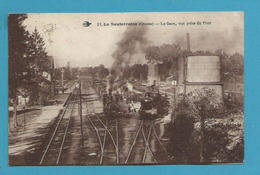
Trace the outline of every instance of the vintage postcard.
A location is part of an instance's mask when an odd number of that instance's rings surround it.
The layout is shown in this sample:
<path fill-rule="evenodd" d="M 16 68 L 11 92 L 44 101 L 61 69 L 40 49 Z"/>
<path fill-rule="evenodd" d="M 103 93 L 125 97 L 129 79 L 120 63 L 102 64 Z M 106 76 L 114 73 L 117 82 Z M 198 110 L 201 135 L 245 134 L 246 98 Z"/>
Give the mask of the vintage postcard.
<path fill-rule="evenodd" d="M 244 12 L 182 12 L 180 13 L 86 13 L 8 14 L 9 82 L 9 166 L 85 165 L 151 165 L 244 163 Z"/>

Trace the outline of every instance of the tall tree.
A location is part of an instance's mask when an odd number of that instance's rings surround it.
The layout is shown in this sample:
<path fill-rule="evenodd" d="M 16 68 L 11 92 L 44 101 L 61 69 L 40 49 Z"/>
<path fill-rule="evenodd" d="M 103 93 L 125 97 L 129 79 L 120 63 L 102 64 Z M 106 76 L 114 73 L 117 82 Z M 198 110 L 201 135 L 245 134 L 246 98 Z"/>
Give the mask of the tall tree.
<path fill-rule="evenodd" d="M 30 60 L 27 56 L 28 50 L 28 45 L 29 33 L 26 29 L 26 26 L 23 25 L 23 21 L 27 18 L 27 14 L 12 14 L 8 16 L 8 40 L 9 48 L 8 46 L 9 58 L 9 97 L 13 102 L 13 124 L 15 128 L 17 125 L 17 117 L 16 113 L 17 109 L 17 95 L 21 94 L 21 89 L 25 89 L 27 83 L 30 79 L 30 69 L 29 64 Z"/>
<path fill-rule="evenodd" d="M 31 78 L 30 86 L 34 87 L 35 88 L 31 88 L 30 95 L 31 93 L 31 100 L 35 103 L 42 102 L 43 98 L 44 100 L 47 95 L 48 97 L 48 88 L 46 84 L 45 85 L 46 79 L 46 74 L 50 73 L 51 62 L 46 51 L 45 47 L 45 43 L 43 39 L 37 29 L 36 27 L 29 37 L 28 50 L 28 56 L 31 60 L 30 64 L 31 74 L 30 78 Z"/>
<path fill-rule="evenodd" d="M 99 78 L 103 79 L 107 77 L 109 74 L 109 70 L 106 68 L 105 67 L 103 64 L 100 64 L 98 67 L 99 71 L 98 69 L 98 74 Z"/>
<path fill-rule="evenodd" d="M 180 47 L 178 45 L 174 44 L 164 44 L 160 46 L 151 46 L 147 48 L 145 58 L 149 61 L 147 62 L 154 63 L 159 63 L 173 61 L 177 58 L 181 56 L 182 56 L 182 51 Z"/>
<path fill-rule="evenodd" d="M 221 72 L 222 80 L 224 81 L 228 81 L 232 78 L 236 77 L 237 75 L 242 76 L 244 75 L 244 56 L 238 53 L 237 52 L 231 55 L 228 54 L 223 51 L 223 50 L 220 49 L 215 52 L 216 55 L 220 56 L 221 60 L 221 67 L 222 71 Z"/>
<path fill-rule="evenodd" d="M 31 34 L 29 38 L 29 53 L 33 60 L 32 61 L 31 68 L 33 68 L 35 73 L 39 75 L 39 72 L 44 72 L 42 71 L 49 72 L 50 70 L 50 61 L 47 53 L 45 47 L 45 43 L 43 39 L 37 29 L 36 27 L 33 32 Z"/>

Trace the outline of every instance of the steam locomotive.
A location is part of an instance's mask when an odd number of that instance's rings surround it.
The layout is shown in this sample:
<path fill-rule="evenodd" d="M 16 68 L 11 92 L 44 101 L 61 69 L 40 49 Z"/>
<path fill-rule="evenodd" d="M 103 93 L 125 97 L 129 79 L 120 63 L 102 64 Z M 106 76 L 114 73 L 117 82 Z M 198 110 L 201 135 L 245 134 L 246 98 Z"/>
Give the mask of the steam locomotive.
<path fill-rule="evenodd" d="M 109 95 L 108 93 L 107 95 L 105 90 L 102 94 L 103 108 L 104 114 L 108 116 L 115 115 L 119 112 L 118 102 L 119 100 L 119 96 L 120 95 L 116 94 L 113 96 L 111 91 L 109 91 Z"/>
<path fill-rule="evenodd" d="M 157 109 L 153 104 L 153 100 L 151 98 L 147 97 L 143 99 L 142 98 L 141 104 L 141 108 L 139 109 L 139 113 L 140 117 L 145 117 L 149 116 L 153 117 L 157 115 Z"/>
<path fill-rule="evenodd" d="M 163 109 L 169 105 L 169 104 L 168 100 L 159 93 L 159 90 L 154 87 L 151 87 L 147 88 L 146 92 L 141 95 L 130 93 L 124 93 L 127 94 L 133 94 L 128 96 L 127 97 L 126 103 L 129 105 L 129 109 L 131 109 L 131 103 L 133 106 L 134 102 L 133 101 L 138 102 L 136 101 L 140 102 L 140 109 L 139 107 L 134 110 L 134 111 L 139 112 L 138 113 L 141 118 L 144 117 L 154 117 L 161 114 L 165 109 Z M 118 91 L 116 94 L 112 94 L 112 89 L 107 88 L 105 80 L 104 82 L 103 82 L 99 80 L 95 80 L 94 82 L 93 80 L 93 86 L 96 90 L 99 95 L 101 100 L 103 103 L 103 108 L 104 114 L 108 116 L 115 115 L 120 111 L 119 106 L 118 108 L 118 103 L 122 98 L 123 97 L 118 94 Z M 130 112 L 133 110 L 127 110 Z M 122 103 L 120 106 L 122 107 Z M 139 95 L 139 98 L 135 98 L 138 97 Z"/>
<path fill-rule="evenodd" d="M 93 86 L 100 97 L 100 99 L 103 103 L 103 110 L 105 115 L 108 116 L 115 115 L 119 112 L 119 108 L 117 104 L 118 104 L 119 96 L 118 94 L 113 95 L 112 93 L 112 89 L 108 89 L 109 93 L 107 95 L 107 89 L 105 80 L 104 82 L 100 80 L 93 80 L 92 82 L 92 86 Z"/>
<path fill-rule="evenodd" d="M 151 91 L 147 91 L 149 92 L 144 93 L 144 97 L 141 100 L 141 106 L 139 110 L 139 113 L 140 117 L 153 117 L 157 116 L 158 110 L 158 103 L 160 99 L 159 98 L 159 93 L 152 93 Z"/>

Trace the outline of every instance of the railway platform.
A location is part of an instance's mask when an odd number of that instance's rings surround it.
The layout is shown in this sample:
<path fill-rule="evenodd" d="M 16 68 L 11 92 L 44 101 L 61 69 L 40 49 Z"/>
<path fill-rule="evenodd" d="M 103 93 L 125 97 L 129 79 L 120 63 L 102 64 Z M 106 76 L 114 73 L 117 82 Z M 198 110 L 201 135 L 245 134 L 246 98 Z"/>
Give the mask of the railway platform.
<path fill-rule="evenodd" d="M 46 106 L 39 107 L 36 109 L 40 111 L 35 115 L 30 112 L 23 114 L 18 115 L 18 124 L 20 124 L 20 127 L 14 131 L 11 131 L 9 135 L 9 164 L 16 165 L 16 161 L 20 165 L 22 165 L 21 162 L 25 164 L 33 162 L 33 157 L 30 155 L 34 155 L 37 150 L 41 145 L 47 133 L 55 119 L 63 109 L 64 104 L 69 96 L 69 95 L 73 88 L 67 90 L 65 94 L 58 94 L 54 96 L 51 100 L 58 101 L 58 104 Z M 25 126 L 23 120 L 25 114 Z M 11 120 L 10 124 L 13 122 Z"/>

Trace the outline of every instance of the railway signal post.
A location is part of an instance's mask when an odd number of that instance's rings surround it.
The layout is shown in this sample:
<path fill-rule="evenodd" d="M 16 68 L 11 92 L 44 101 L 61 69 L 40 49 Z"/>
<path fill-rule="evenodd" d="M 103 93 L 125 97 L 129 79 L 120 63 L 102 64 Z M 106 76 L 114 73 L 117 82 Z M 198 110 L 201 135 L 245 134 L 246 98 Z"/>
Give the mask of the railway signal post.
<path fill-rule="evenodd" d="M 81 125 L 81 132 L 82 146 L 83 148 L 84 144 L 83 132 L 83 128 L 82 113 L 82 107 L 81 92 L 81 85 L 82 87 L 81 82 L 80 80 L 78 84 L 79 92 L 79 103 L 78 110 L 80 111 L 78 111 L 80 118 L 81 123 L 80 121 Z"/>

